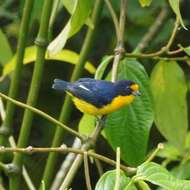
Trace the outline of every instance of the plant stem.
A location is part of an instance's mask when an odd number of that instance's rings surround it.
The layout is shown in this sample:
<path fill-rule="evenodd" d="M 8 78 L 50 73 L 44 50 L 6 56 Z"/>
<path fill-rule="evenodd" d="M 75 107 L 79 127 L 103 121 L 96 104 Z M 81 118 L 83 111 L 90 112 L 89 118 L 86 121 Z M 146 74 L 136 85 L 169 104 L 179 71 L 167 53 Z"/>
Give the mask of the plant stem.
<path fill-rule="evenodd" d="M 178 29 L 179 25 L 179 20 L 177 17 L 176 19 L 172 33 L 170 38 L 166 46 L 168 52 L 170 49 L 170 48 L 174 41 L 177 34 Z"/>
<path fill-rule="evenodd" d="M 161 29 L 161 28 L 165 22 L 164 22 L 168 17 L 169 13 L 168 8 L 167 6 L 164 6 L 161 10 L 156 19 L 152 25 L 142 39 L 138 44 L 134 51 L 135 53 L 140 52 L 142 52 L 148 45 L 152 40 L 158 33 Z"/>
<path fill-rule="evenodd" d="M 160 150 L 164 148 L 164 145 L 161 143 L 159 143 L 157 147 L 148 158 L 144 163 L 147 162 L 145 163 L 150 162 L 155 158 L 155 157 Z"/>
<path fill-rule="evenodd" d="M 117 38 L 119 38 L 119 24 L 117 16 L 111 3 L 109 0 L 104 0 L 112 17 L 112 18 L 114 25 Z"/>
<path fill-rule="evenodd" d="M 91 151 L 82 150 L 77 148 L 73 148 L 67 147 L 63 145 L 59 147 L 43 148 L 45 147 L 35 147 L 29 146 L 25 148 L 9 147 L 0 147 L 0 153 L 16 152 L 28 154 L 37 153 L 44 153 L 53 152 L 62 153 L 66 153 L 70 152 L 83 155 L 85 151 L 86 153 L 87 151 L 87 155 L 91 157 L 95 158 L 102 161 L 115 167 L 116 166 L 116 162 L 113 160 L 109 158 Z M 128 176 L 131 176 L 135 174 L 136 172 L 136 168 L 129 167 L 125 167 L 127 166 L 121 164 L 120 167 L 122 170 L 126 171 Z"/>
<path fill-rule="evenodd" d="M 117 147 L 116 152 L 116 176 L 114 190 L 119 190 L 120 186 L 120 147 Z"/>
<path fill-rule="evenodd" d="M 11 102 L 16 105 L 29 110 L 32 112 L 33 112 L 41 116 L 47 120 L 53 123 L 67 131 L 73 135 L 81 139 L 81 140 L 85 140 L 83 139 L 85 138 L 76 131 L 70 128 L 54 118 L 53 117 L 38 109 L 29 105 L 23 103 L 19 101 L 13 99 L 7 96 L 0 92 L 0 97 L 9 101 L 10 102 Z"/>
<path fill-rule="evenodd" d="M 83 156 L 84 162 L 84 166 L 85 180 L 86 182 L 87 190 L 92 190 L 91 182 L 90 177 L 89 169 L 88 162 L 88 156 L 87 152 L 84 152 Z"/>
<path fill-rule="evenodd" d="M 99 18 L 102 8 L 103 3 L 102 0 L 96 0 L 95 2 L 94 9 L 92 15 L 92 22 L 94 26 L 94 29 L 93 29 L 89 27 L 80 53 L 80 57 L 79 61 L 76 65 L 73 72 L 71 77 L 71 81 L 74 81 L 78 79 L 82 74 L 84 67 L 85 62 L 91 49 L 91 46 L 93 41 L 93 37 L 95 33 L 95 28 L 99 19 Z M 58 154 L 56 153 L 50 153 L 46 164 L 45 169 L 43 176 L 43 180 L 47 189 L 48 189 L 52 180 L 57 159 Z M 60 122 L 67 123 L 70 117 L 71 111 L 71 107 L 72 103 L 71 102 L 71 98 L 67 95 L 64 102 L 61 113 L 59 118 Z M 59 146 L 63 140 L 63 137 L 65 132 L 63 129 L 57 128 L 54 137 L 52 145 L 52 147 Z M 42 189 L 42 186 L 39 188 Z"/>
<path fill-rule="evenodd" d="M 16 98 L 18 95 L 20 82 L 21 80 L 21 75 L 23 63 L 23 61 L 25 49 L 28 33 L 30 20 L 33 6 L 34 2 L 33 0 L 27 0 L 29 1 L 25 1 L 22 19 L 20 28 L 18 42 L 16 55 L 16 65 L 11 82 L 9 92 L 9 97 L 14 98 Z M 11 134 L 12 130 L 13 120 L 14 118 L 15 106 L 13 103 L 9 102 L 7 103 L 6 112 L 6 116 L 4 121 L 0 129 L 0 135 L 1 133 L 0 140 L 0 145 L 5 145 L 8 139 L 8 136 Z M 1 160 L 3 159 L 1 155 Z"/>
<path fill-rule="evenodd" d="M 53 0 L 45 0 L 44 3 L 42 11 L 40 26 L 38 35 L 36 40 L 37 50 L 37 55 L 33 73 L 32 80 L 27 100 L 27 104 L 31 106 L 35 106 L 38 96 L 40 87 L 40 83 L 41 83 L 44 64 L 44 60 L 46 48 L 46 46 L 48 42 L 48 29 L 50 16 L 53 2 Z M 33 116 L 33 111 L 32 113 L 29 109 L 25 110 L 20 133 L 17 146 L 20 147 L 24 147 L 27 145 L 29 136 L 30 134 Z M 20 179 L 21 175 L 17 173 L 18 174 L 13 173 L 15 174 L 10 175 L 10 190 L 19 190 L 20 188 Z M 23 155 L 18 153 L 16 153 L 13 160 L 13 165 L 19 169 L 20 171 L 22 165 L 23 159 Z"/>
<path fill-rule="evenodd" d="M 126 0 L 121 0 L 120 13 L 119 28 L 119 32 L 117 40 L 117 45 L 115 50 L 115 54 L 112 68 L 112 82 L 115 82 L 117 78 L 117 74 L 119 62 L 125 50 L 124 49 L 124 35 L 125 29 L 124 31 L 125 27 L 126 13 Z"/>

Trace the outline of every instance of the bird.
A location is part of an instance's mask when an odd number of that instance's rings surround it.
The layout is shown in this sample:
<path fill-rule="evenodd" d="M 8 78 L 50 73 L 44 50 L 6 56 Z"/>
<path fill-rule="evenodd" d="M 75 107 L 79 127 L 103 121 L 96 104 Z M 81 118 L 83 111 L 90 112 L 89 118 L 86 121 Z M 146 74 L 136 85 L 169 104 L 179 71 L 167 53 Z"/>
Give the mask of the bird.
<path fill-rule="evenodd" d="M 53 89 L 65 92 L 72 97 L 72 99 L 75 105 L 81 112 L 96 116 L 103 116 L 118 110 L 126 105 L 132 103 L 135 97 L 141 95 L 139 91 L 139 85 L 131 80 L 119 80 L 115 82 L 108 81 L 102 80 L 98 80 L 91 78 L 81 78 L 74 82 L 69 82 L 59 79 L 54 79 L 54 82 L 52 86 Z"/>

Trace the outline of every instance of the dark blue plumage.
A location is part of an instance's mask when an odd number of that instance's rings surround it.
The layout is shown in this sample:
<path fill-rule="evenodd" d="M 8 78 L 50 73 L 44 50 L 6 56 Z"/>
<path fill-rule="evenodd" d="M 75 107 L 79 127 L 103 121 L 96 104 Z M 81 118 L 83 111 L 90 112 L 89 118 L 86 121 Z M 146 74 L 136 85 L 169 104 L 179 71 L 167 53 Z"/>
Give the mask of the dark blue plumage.
<path fill-rule="evenodd" d="M 53 88 L 57 90 L 66 91 L 70 93 L 74 96 L 85 101 L 94 105 L 98 108 L 100 108 L 110 103 L 114 98 L 115 97 L 119 95 L 123 96 L 130 95 L 132 92 L 131 88 L 130 90 L 130 85 L 134 84 L 134 82 L 127 80 L 123 80 L 113 83 L 109 81 L 100 80 L 96 80 L 91 78 L 82 78 L 77 81 L 73 83 L 72 83 L 57 79 L 54 80 L 54 83 L 52 87 Z"/>

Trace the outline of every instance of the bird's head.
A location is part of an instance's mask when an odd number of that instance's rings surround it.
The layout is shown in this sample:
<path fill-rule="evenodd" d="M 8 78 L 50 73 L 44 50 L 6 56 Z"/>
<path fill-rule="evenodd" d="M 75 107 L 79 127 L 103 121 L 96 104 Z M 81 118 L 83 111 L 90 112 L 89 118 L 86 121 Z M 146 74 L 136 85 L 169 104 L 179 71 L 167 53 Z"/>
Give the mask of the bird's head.
<path fill-rule="evenodd" d="M 119 80 L 121 81 L 117 81 L 115 84 L 116 90 L 119 95 L 123 96 L 130 95 L 139 96 L 142 94 L 139 91 L 139 85 L 136 83 L 130 80 Z"/>

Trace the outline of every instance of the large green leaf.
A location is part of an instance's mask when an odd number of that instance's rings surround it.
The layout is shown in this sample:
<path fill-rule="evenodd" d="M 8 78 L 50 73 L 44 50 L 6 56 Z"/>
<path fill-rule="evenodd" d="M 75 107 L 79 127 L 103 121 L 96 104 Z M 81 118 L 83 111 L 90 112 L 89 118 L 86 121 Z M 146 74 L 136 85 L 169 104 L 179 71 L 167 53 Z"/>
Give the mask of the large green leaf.
<path fill-rule="evenodd" d="M 140 87 L 140 91 L 143 95 L 140 97 L 136 97 L 133 103 L 109 115 L 108 116 L 106 122 L 105 133 L 108 141 L 115 150 L 117 146 L 121 148 L 121 156 L 123 160 L 127 162 L 127 164 L 134 166 L 138 165 L 139 163 L 143 161 L 146 151 L 150 128 L 152 124 L 153 120 L 153 116 L 151 95 L 149 89 L 149 79 L 147 74 L 144 68 L 140 63 L 133 59 L 126 59 L 121 62 L 119 68 L 118 79 L 130 79 L 138 83 Z"/>
<path fill-rule="evenodd" d="M 153 0 L 139 0 L 140 3 L 142 7 L 150 6 L 150 5 L 152 1 Z"/>
<path fill-rule="evenodd" d="M 95 190 L 114 190 L 114 189 L 116 174 L 115 170 L 111 170 L 113 171 L 109 171 L 103 174 L 99 180 L 96 185 Z M 131 178 L 126 177 L 123 171 L 121 171 L 120 174 L 120 186 L 118 190 L 123 190 L 128 183 L 129 183 L 130 179 Z M 128 190 L 136 190 L 136 188 L 133 184 Z"/>
<path fill-rule="evenodd" d="M 50 56 L 46 53 L 45 59 L 48 60 L 54 60 L 67 62 L 73 64 L 77 64 L 79 59 L 79 54 L 70 50 L 65 50 L 67 49 L 63 50 L 57 54 L 52 56 Z M 24 64 L 28 64 L 35 61 L 36 59 L 36 54 L 37 50 L 35 46 L 31 46 L 26 48 L 24 59 Z M 15 69 L 16 59 L 16 55 L 4 66 L 3 73 L 3 77 L 4 77 L 9 74 Z M 96 69 L 95 68 L 90 62 L 86 62 L 85 67 L 90 73 L 94 74 Z"/>
<path fill-rule="evenodd" d="M 179 9 L 180 5 L 180 0 L 169 0 L 170 5 L 176 15 L 184 29 L 187 29 L 184 24 L 183 21 L 182 16 L 181 18 L 180 7 Z"/>
<path fill-rule="evenodd" d="M 151 75 L 151 88 L 153 96 L 154 103 L 155 117 L 155 122 L 157 127 L 163 136 L 172 143 L 179 148 L 183 148 L 185 143 L 185 139 L 187 131 L 188 126 L 187 113 L 187 101 L 186 103 L 187 86 L 184 74 L 182 70 L 176 62 L 172 62 L 160 61 L 154 68 Z"/>
<path fill-rule="evenodd" d="M 12 58 L 12 51 L 10 47 L 9 43 L 4 33 L 0 30 L 0 64 L 4 65 L 6 63 Z"/>
<path fill-rule="evenodd" d="M 57 37 L 52 41 L 48 47 L 48 50 L 50 54 L 55 54 L 59 52 L 64 46 L 68 38 L 72 36 L 80 30 L 81 28 L 85 23 L 91 11 L 92 6 L 93 2 L 92 0 L 77 0 L 71 2 L 75 4 L 73 5 L 68 8 L 69 10 L 72 6 L 72 13 L 70 18 L 66 25 Z"/>
<path fill-rule="evenodd" d="M 171 174 L 163 167 L 158 164 L 151 162 L 149 163 L 145 163 L 138 167 L 137 170 L 137 175 L 134 177 L 135 181 L 142 180 L 144 180 L 164 188 L 167 190 L 189 190 L 190 188 L 190 181 L 186 180 L 181 180 L 176 178 Z"/>

